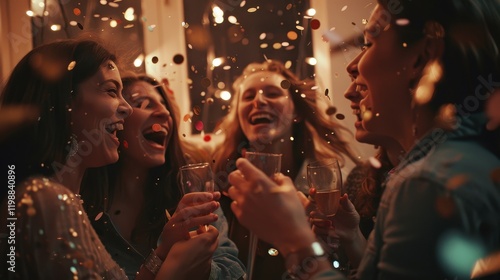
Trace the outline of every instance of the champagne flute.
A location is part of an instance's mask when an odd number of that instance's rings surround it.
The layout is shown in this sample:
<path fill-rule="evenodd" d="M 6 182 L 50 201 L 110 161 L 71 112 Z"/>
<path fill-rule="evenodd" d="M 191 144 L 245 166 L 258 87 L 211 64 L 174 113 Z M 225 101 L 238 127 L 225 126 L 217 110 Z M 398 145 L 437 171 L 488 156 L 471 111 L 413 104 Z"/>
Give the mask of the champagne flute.
<path fill-rule="evenodd" d="M 185 165 L 179 168 L 179 172 L 181 184 L 182 191 L 183 195 L 193 192 L 214 192 L 214 176 L 209 163 L 203 162 L 205 163 L 201 163 L 191 164 Z M 205 225 L 205 231 L 209 230 L 208 229 L 208 225 Z"/>
<path fill-rule="evenodd" d="M 318 211 L 327 217 L 330 218 L 335 216 L 340 205 L 340 198 L 342 194 L 342 179 L 339 162 L 335 159 L 324 161 L 320 161 L 312 162 L 307 165 L 307 179 L 309 187 L 316 190 L 313 196 Z M 345 268 L 340 265 L 340 259 L 337 252 L 340 242 L 338 238 L 332 238 L 328 237 L 327 244 L 331 249 L 330 259 L 333 263 L 334 267 L 344 271 Z"/>
<path fill-rule="evenodd" d="M 262 171 L 268 176 L 272 178 L 275 175 L 281 171 L 281 160 L 282 154 L 263 153 L 255 152 L 248 152 L 248 150 L 245 154 L 245 158 L 249 160 L 252 164 Z M 258 243 L 258 239 L 253 232 L 250 232 L 249 241 L 249 250 L 247 264 L 247 279 L 252 279 L 252 274 L 255 260 L 255 256 L 257 248 Z"/>
<path fill-rule="evenodd" d="M 316 191 L 314 198 L 319 212 L 320 212 L 328 217 L 334 217 L 339 207 L 340 198 L 342 193 L 342 180 L 339 163 L 336 159 L 332 159 L 325 162 L 318 161 L 307 164 L 307 180 L 310 188 L 314 188 Z"/>

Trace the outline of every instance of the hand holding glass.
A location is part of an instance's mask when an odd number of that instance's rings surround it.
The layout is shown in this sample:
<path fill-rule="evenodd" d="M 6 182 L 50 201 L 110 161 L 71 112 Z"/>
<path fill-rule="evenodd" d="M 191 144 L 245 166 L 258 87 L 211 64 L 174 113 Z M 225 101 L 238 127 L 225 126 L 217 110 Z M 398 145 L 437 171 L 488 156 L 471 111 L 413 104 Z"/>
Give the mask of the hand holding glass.
<path fill-rule="evenodd" d="M 308 164 L 307 169 L 307 180 L 310 188 L 314 188 L 316 191 L 314 197 L 313 197 L 316 202 L 319 212 L 329 217 L 331 217 L 335 215 L 339 207 L 339 203 L 342 191 L 342 181 L 339 164 L 336 158 L 325 162 L 318 161 Z"/>
<path fill-rule="evenodd" d="M 261 153 L 255 152 L 245 152 L 245 158 L 249 160 L 252 164 L 262 171 L 268 176 L 272 178 L 275 175 L 281 171 L 281 160 L 282 154 Z M 247 268 L 247 279 L 252 279 L 253 269 L 256 251 L 257 249 L 258 239 L 253 232 L 250 232 L 249 246 L 249 250 Z"/>

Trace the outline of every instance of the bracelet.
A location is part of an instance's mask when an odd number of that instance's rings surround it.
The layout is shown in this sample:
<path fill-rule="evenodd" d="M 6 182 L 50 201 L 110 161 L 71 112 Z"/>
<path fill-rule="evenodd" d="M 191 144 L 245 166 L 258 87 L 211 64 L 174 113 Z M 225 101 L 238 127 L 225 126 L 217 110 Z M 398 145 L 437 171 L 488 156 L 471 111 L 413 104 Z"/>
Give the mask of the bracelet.
<path fill-rule="evenodd" d="M 285 279 L 302 279 L 304 275 L 311 275 L 316 272 L 319 267 L 318 262 L 326 260 L 326 255 L 324 250 L 321 244 L 317 240 L 305 248 L 290 252 L 286 258 L 285 262 L 287 269 L 288 278 L 282 278 Z"/>
<path fill-rule="evenodd" d="M 161 266 L 163 262 L 156 254 L 153 248 L 151 251 L 151 252 L 145 260 L 144 265 L 153 275 L 156 275 L 161 267 Z"/>

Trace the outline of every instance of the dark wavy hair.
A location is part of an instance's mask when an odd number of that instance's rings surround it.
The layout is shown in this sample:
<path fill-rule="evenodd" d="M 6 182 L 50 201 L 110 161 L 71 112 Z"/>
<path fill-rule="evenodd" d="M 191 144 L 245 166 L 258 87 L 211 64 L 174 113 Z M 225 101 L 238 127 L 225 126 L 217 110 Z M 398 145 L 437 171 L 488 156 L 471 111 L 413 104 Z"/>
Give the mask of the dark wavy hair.
<path fill-rule="evenodd" d="M 13 70 L 0 96 L 0 109 L 13 108 L 27 106 L 36 112 L 36 116 L 32 122 L 23 125 L 22 129 L 8 135 L 2 140 L 1 146 L 2 162 L 8 160 L 10 164 L 16 164 L 16 177 L 19 182 L 27 177 L 37 174 L 48 176 L 54 174 L 56 164 L 64 165 L 69 151 L 68 147 L 71 140 L 71 116 L 70 111 L 72 99 L 78 94 L 78 86 L 96 73 L 101 65 L 108 60 L 116 61 L 116 57 L 95 40 L 82 39 L 84 40 L 63 40 L 45 44 L 35 48 L 22 58 Z"/>
<path fill-rule="evenodd" d="M 440 60 L 443 72 L 442 77 L 436 84 L 433 96 L 427 107 L 436 113 L 444 104 L 453 104 L 466 108 L 465 117 L 470 113 L 483 112 L 488 98 L 497 87 L 500 80 L 500 1 L 494 0 L 399 0 L 400 6 L 396 7 L 390 4 L 393 0 L 378 0 L 379 4 L 389 12 L 391 25 L 396 30 L 401 42 L 412 43 L 426 36 L 433 36 L 424 30 L 428 22 L 437 22 L 444 28 L 444 51 Z M 483 133 L 477 140 L 500 157 L 500 129 L 489 131 L 485 129 Z M 408 25 L 397 24 L 398 19 L 405 19 Z M 474 103 L 474 107 L 469 105 Z"/>

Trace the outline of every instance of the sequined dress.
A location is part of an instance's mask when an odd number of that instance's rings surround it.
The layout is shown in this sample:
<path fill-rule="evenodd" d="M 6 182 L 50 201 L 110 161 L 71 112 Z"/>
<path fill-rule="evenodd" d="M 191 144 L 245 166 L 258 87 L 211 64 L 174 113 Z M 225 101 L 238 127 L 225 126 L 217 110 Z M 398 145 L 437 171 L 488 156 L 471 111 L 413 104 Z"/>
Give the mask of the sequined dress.
<path fill-rule="evenodd" d="M 6 275 L 2 275 L 1 279 L 127 279 L 125 273 L 112 259 L 95 232 L 82 206 L 82 202 L 79 197 L 63 186 L 48 179 L 39 177 L 29 179 L 16 187 L 15 227 L 15 250 L 16 254 L 15 263 L 15 273 L 8 271 Z M 6 237 L 4 233 L 2 240 L 2 255 L 6 256 L 5 249 L 10 250 L 10 245 L 6 246 Z M 0 274 L 5 274 L 6 269 Z"/>

